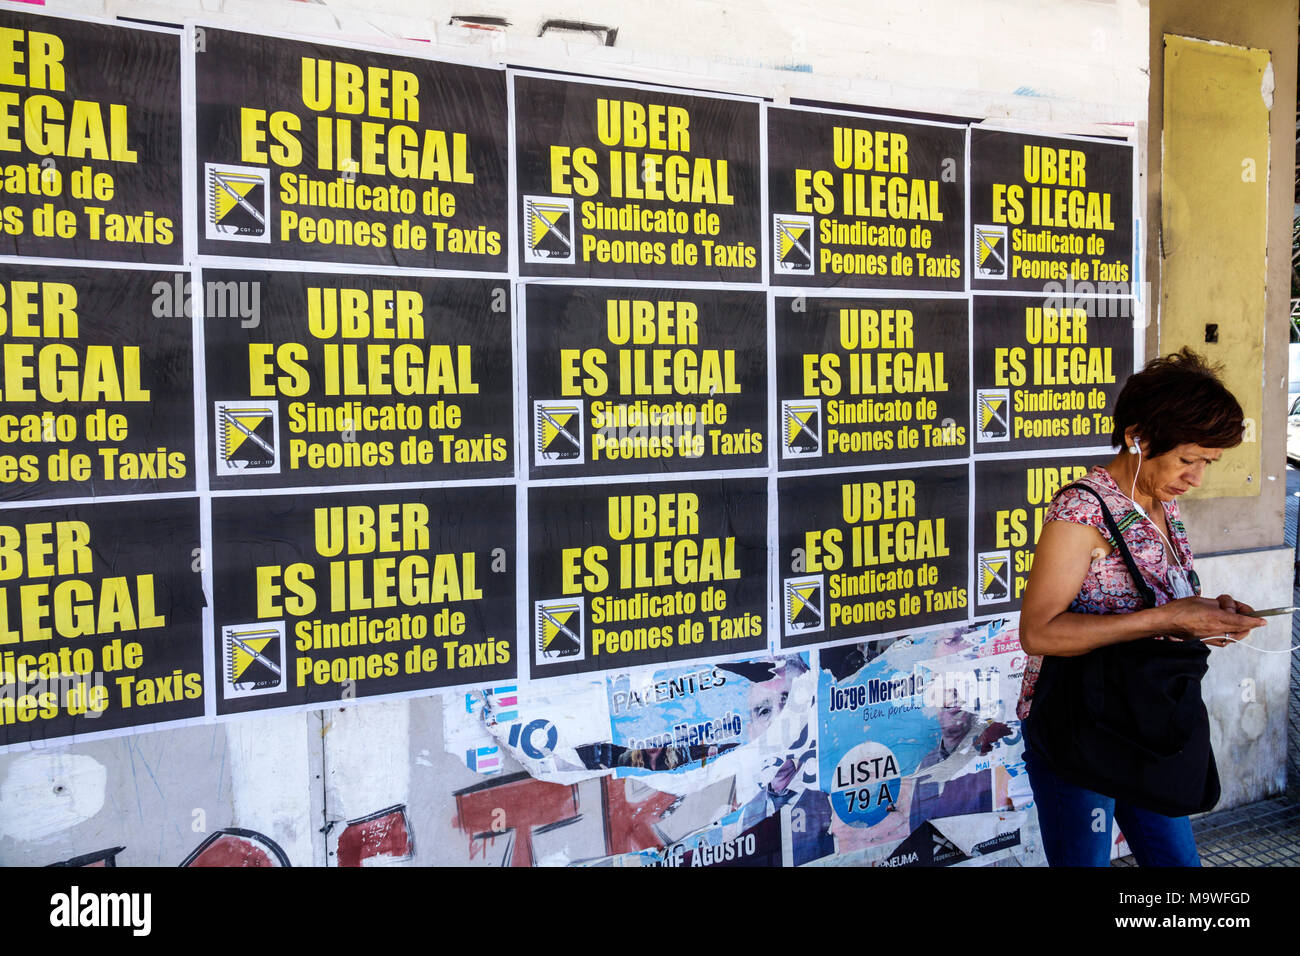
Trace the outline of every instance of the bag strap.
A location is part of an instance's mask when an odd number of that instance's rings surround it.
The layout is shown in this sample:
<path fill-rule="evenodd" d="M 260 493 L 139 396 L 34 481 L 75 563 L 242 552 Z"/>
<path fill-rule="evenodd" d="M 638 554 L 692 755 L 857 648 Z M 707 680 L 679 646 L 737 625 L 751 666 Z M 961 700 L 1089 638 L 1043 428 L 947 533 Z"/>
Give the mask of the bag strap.
<path fill-rule="evenodd" d="M 1075 489 L 1085 491 L 1097 499 L 1103 517 L 1121 555 L 1128 571 L 1148 607 L 1155 607 L 1157 603 L 1155 593 L 1139 570 L 1123 535 L 1100 493 L 1093 487 L 1078 481 L 1060 490 Z"/>

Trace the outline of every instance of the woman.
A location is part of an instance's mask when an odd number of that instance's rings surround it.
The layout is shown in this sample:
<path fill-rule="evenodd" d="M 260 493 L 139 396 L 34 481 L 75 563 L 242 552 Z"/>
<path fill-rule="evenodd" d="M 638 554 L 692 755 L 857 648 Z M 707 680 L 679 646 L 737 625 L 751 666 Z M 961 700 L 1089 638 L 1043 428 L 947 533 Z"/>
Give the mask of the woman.
<path fill-rule="evenodd" d="M 1029 656 L 1017 715 L 1029 721 L 1042 657 L 1076 658 L 1106 646 L 1151 637 L 1202 641 L 1216 647 L 1241 638 L 1266 621 L 1251 616 L 1253 609 L 1224 594 L 1216 600 L 1201 598 L 1176 497 L 1201 484 L 1206 468 L 1242 439 L 1243 415 L 1238 403 L 1199 356 L 1187 349 L 1153 361 L 1127 381 L 1116 402 L 1112 443 L 1122 450 L 1108 465 L 1095 467 L 1079 482 L 1101 494 L 1155 600 L 1149 603 L 1130 574 L 1096 497 L 1073 486 L 1060 491 L 1046 514 L 1022 604 L 1019 641 Z M 1200 866 L 1188 816 L 1170 817 L 1065 781 L 1049 768 L 1053 755 L 1026 748 L 1026 763 L 1050 866 L 1108 866 L 1113 819 L 1118 821 L 1140 865 Z"/>

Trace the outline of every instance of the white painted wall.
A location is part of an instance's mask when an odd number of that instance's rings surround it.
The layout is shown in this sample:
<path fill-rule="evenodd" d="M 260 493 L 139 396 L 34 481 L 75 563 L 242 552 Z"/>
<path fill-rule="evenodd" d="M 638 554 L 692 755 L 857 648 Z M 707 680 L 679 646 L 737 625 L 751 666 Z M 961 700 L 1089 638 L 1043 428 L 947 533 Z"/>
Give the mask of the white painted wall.
<path fill-rule="evenodd" d="M 47 0 L 49 9 L 172 22 L 191 18 L 392 46 L 407 40 L 429 41 L 485 61 L 608 73 L 770 96 L 778 101 L 798 97 L 997 118 L 1082 132 L 1094 126 L 1132 127 L 1147 117 L 1148 4 L 1133 0 L 829 0 L 813 5 L 758 0 L 663 0 L 653 3 L 611 3 L 606 0 L 485 0 L 480 4 L 427 0 L 328 0 L 324 3 L 260 0 Z M 559 32 L 538 39 L 540 27 L 549 19 L 580 21 L 617 28 L 616 45 L 601 48 L 595 35 Z M 511 25 L 501 33 L 450 23 L 453 15 L 503 17 Z"/>

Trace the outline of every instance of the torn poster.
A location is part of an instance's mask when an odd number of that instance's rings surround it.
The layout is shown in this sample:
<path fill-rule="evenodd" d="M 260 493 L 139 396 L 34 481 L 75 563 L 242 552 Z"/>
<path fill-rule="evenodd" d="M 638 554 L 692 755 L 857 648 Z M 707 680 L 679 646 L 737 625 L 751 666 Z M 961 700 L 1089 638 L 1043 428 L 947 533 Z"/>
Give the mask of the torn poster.
<path fill-rule="evenodd" d="M 819 713 L 822 740 L 821 775 L 835 816 L 831 823 L 837 854 L 848 855 L 844 862 L 890 865 L 947 865 L 1019 845 L 1022 820 L 1015 812 L 1020 786 L 1011 782 L 1023 776 L 1019 723 L 1007 711 L 1019 688 L 1008 677 L 1022 653 L 1001 620 L 985 624 L 934 631 L 922 635 L 825 649 L 820 652 Z"/>
<path fill-rule="evenodd" d="M 815 682 L 806 653 L 780 657 L 650 669 L 592 677 L 567 677 L 545 685 L 545 692 L 504 695 L 474 692 L 482 703 L 468 703 L 469 713 L 481 712 L 482 725 L 498 745 L 534 776 L 552 783 L 572 783 L 602 775 L 648 778 L 656 789 L 672 793 L 689 792 L 738 774 L 760 789 L 770 784 L 789 760 L 783 783 L 803 774 L 816 781 L 815 751 L 811 747 Z M 468 740 L 458 704 L 455 720 L 447 720 L 448 747 L 459 753 Z"/>

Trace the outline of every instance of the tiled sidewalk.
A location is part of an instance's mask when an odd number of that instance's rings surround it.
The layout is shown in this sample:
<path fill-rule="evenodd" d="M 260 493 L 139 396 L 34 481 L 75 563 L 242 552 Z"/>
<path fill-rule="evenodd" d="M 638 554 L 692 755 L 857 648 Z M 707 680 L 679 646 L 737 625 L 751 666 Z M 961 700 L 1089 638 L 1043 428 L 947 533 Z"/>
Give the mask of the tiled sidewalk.
<path fill-rule="evenodd" d="M 1300 803 L 1289 791 L 1287 795 L 1208 815 L 1193 823 L 1203 864 L 1207 866 L 1300 866 Z"/>

